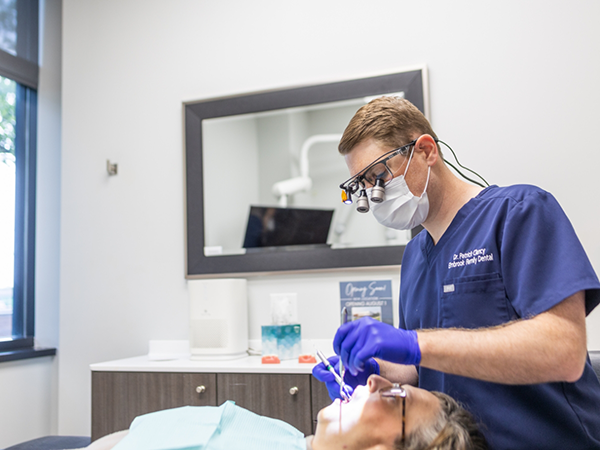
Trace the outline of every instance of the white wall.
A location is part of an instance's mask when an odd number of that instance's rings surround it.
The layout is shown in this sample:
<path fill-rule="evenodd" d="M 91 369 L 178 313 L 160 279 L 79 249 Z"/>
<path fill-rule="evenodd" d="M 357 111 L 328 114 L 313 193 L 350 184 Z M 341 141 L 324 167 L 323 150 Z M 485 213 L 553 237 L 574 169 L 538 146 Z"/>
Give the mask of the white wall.
<path fill-rule="evenodd" d="M 596 170 L 600 157 L 596 135 L 600 97 L 600 30 L 596 25 L 600 12 L 599 2 L 509 1 L 496 4 L 474 1 L 328 1 L 282 2 L 274 0 L 236 1 L 65 0 L 63 7 L 63 126 L 60 252 L 60 347 L 59 432 L 67 434 L 90 433 L 90 363 L 146 353 L 148 339 L 179 339 L 187 337 L 187 302 L 184 272 L 182 129 L 181 102 L 204 98 L 355 77 L 423 64 L 429 66 L 432 122 L 440 137 L 453 145 L 463 163 L 481 172 L 489 181 L 502 185 L 524 182 L 538 184 L 554 193 L 569 215 L 595 267 L 600 270 L 600 212 L 594 199 L 599 192 Z M 337 319 L 337 284 L 347 273 L 334 273 L 315 276 L 284 276 L 250 280 L 251 320 L 260 321 L 261 301 L 269 292 L 301 290 L 303 298 L 322 298 L 321 308 L 305 301 L 306 337 L 330 337 Z M 589 320 L 589 348 L 600 349 L 600 313 L 594 312 Z M 108 178 L 105 168 L 106 158 L 119 164 L 119 176 Z M 374 272 L 363 277 L 397 277 L 396 273 Z"/>
<path fill-rule="evenodd" d="M 53 399 L 56 388 L 55 364 L 53 364 L 52 357 L 39 358 L 1 363 L 0 369 L 0 396 L 1 400 L 0 413 L 0 448 L 5 448 L 12 445 L 52 433 L 52 417 L 56 417 Z"/>
<path fill-rule="evenodd" d="M 61 0 L 42 0 L 40 15 L 40 73 L 38 95 L 37 189 L 36 230 L 36 275 L 35 279 L 36 307 L 35 324 L 36 344 L 43 347 L 58 347 L 59 299 L 60 203 L 60 174 L 61 152 L 60 148 L 61 54 Z M 56 357 L 44 357 L 0 364 L 0 449 L 20 442 L 57 432 L 58 426 L 58 365 Z"/>

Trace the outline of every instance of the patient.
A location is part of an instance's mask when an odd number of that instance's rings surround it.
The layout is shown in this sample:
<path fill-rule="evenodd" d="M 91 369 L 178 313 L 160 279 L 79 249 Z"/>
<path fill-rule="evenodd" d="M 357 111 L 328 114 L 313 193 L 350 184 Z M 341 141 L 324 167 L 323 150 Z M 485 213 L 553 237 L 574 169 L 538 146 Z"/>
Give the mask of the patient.
<path fill-rule="evenodd" d="M 292 426 L 281 421 L 260 416 L 227 402 L 220 407 L 186 407 L 156 412 L 136 418 L 129 430 L 104 437 L 91 444 L 86 450 L 163 450 L 179 448 L 204 450 L 223 449 L 266 450 L 270 449 L 325 450 L 363 450 L 426 449 L 431 450 L 470 449 L 475 450 L 486 449 L 487 445 L 472 416 L 447 395 L 429 392 L 409 385 L 402 386 L 406 393 L 405 399 L 396 395 L 401 389 L 394 389 L 394 385 L 378 375 L 372 375 L 365 386 L 357 386 L 350 402 L 340 404 L 339 399 L 319 412 L 315 435 L 306 437 Z"/>

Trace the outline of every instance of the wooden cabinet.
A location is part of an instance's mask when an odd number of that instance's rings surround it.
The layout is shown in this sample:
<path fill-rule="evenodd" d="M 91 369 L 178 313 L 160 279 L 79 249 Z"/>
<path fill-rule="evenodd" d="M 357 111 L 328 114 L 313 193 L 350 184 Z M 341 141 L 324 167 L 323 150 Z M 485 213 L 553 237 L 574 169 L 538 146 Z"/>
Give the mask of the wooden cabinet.
<path fill-rule="evenodd" d="M 188 405 L 201 406 L 217 406 L 228 400 L 233 400 L 237 404 L 258 414 L 283 420 L 289 423 L 307 435 L 314 433 L 314 421 L 319 410 L 331 402 L 325 386 L 312 378 L 310 374 L 200 373 L 126 372 L 92 371 L 92 441 L 107 434 L 128 428 L 131 422 L 136 416 L 154 411 Z"/>

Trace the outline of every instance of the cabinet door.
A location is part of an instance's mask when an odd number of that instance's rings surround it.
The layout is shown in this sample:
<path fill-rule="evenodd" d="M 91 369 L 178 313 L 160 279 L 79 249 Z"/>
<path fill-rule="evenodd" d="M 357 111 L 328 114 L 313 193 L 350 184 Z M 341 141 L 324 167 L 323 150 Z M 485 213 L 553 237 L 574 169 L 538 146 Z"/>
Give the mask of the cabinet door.
<path fill-rule="evenodd" d="M 188 405 L 216 405 L 215 374 L 156 373 L 128 372 L 92 372 L 92 441 L 107 434 L 129 428 L 132 421 L 138 415 L 165 409 Z M 205 386 L 205 391 L 200 394 L 196 392 L 196 386 Z"/>
<path fill-rule="evenodd" d="M 319 411 L 325 407 L 331 405 L 332 401 L 330 397 L 325 383 L 319 381 L 315 378 L 311 376 L 311 396 L 313 427 L 313 435 L 316 428 L 316 421 Z"/>
<path fill-rule="evenodd" d="M 238 405 L 258 414 L 282 420 L 294 426 L 306 435 L 312 434 L 310 375 L 280 374 L 217 374 L 217 401 L 219 405 L 228 400 L 233 400 Z"/>

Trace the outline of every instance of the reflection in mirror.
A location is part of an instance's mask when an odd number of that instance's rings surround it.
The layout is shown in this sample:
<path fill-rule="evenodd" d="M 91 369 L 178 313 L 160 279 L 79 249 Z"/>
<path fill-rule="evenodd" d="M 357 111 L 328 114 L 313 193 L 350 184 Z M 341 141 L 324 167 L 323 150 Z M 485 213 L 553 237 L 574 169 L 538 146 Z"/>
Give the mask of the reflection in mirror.
<path fill-rule="evenodd" d="M 280 207 L 263 207 L 251 206 L 243 246 L 247 251 L 280 250 L 284 247 L 290 247 L 290 251 L 302 246 L 311 246 L 315 248 L 321 247 L 330 248 L 327 242 L 328 234 L 332 220 L 333 210 Z"/>
<path fill-rule="evenodd" d="M 184 103 L 185 133 L 186 240 L 186 278 L 240 276 L 287 271 L 306 271 L 400 265 L 408 233 L 389 230 L 379 225 L 370 214 L 357 213 L 356 204 L 344 205 L 341 201 L 341 192 L 338 185 L 350 177 L 344 159 L 337 151 L 338 140 L 354 113 L 372 98 L 384 95 L 402 95 L 427 115 L 426 69 L 419 69 L 329 83 L 268 91 Z M 334 211 L 324 243 L 313 236 L 294 238 L 293 244 L 263 236 L 266 247 L 243 247 L 252 207 L 265 207 L 274 214 L 274 207 L 298 210 Z M 264 225 L 271 226 L 274 222 L 271 217 L 264 220 Z M 304 226 L 311 232 L 316 232 L 317 226 Z"/>
<path fill-rule="evenodd" d="M 357 212 L 354 205 L 345 205 L 341 202 L 339 184 L 349 177 L 348 169 L 337 148 L 342 133 L 356 111 L 372 98 L 362 98 L 256 113 L 208 119 L 202 121 L 204 167 L 203 174 L 205 231 L 205 256 L 245 253 L 243 244 L 252 206 L 322 209 L 335 210 L 326 243 L 333 249 L 340 248 L 405 245 L 410 237 L 410 232 L 392 230 L 379 225 L 370 213 L 362 214 Z M 387 95 L 404 96 L 402 92 Z"/>

